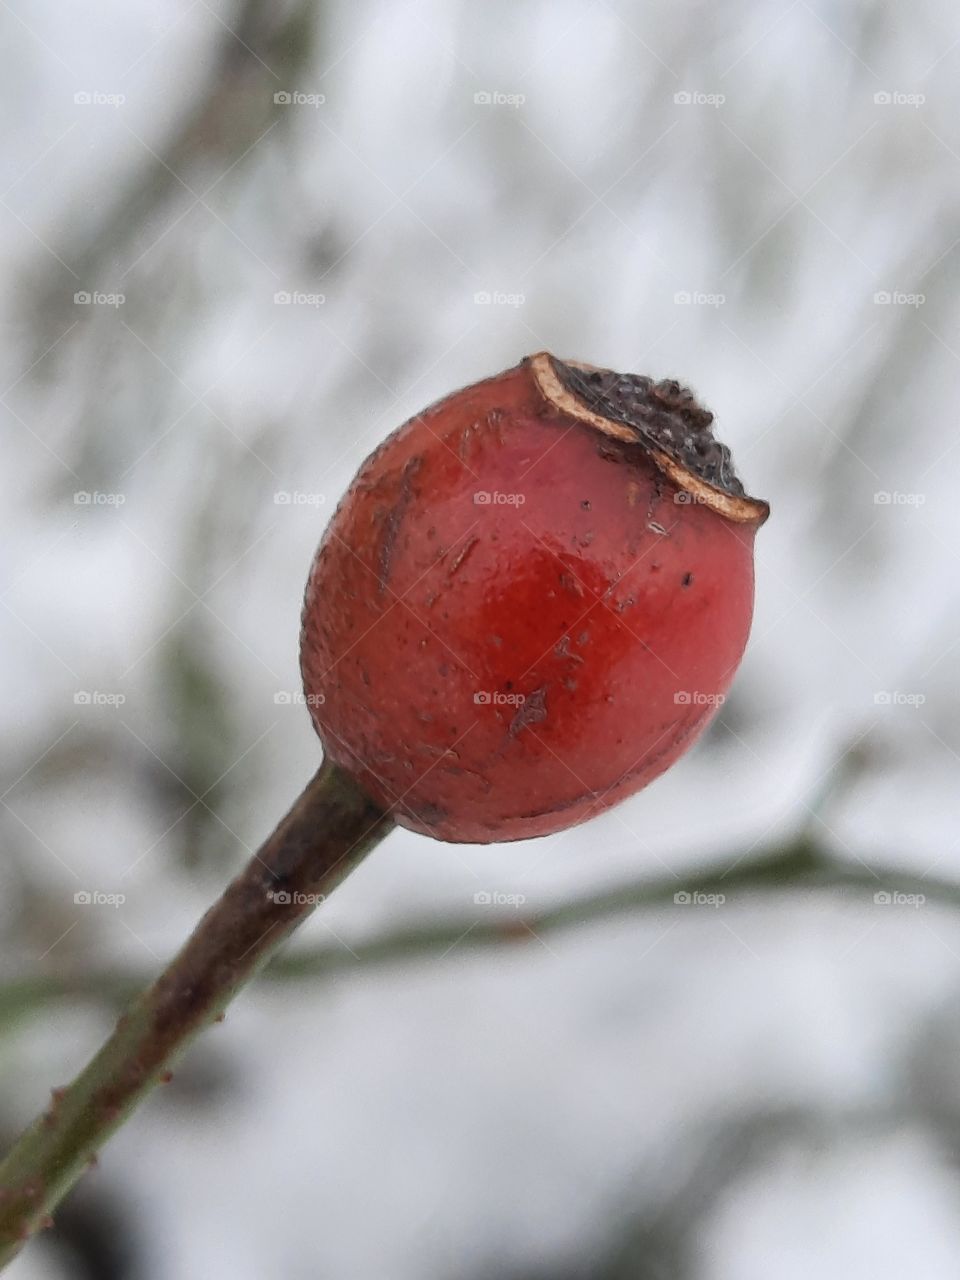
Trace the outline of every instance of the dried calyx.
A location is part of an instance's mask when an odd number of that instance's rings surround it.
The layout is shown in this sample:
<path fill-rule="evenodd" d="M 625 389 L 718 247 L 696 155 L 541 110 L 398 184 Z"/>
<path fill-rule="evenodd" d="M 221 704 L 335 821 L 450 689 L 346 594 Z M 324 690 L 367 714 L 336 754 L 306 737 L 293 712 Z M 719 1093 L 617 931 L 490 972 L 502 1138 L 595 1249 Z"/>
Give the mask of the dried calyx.
<path fill-rule="evenodd" d="M 734 470 L 729 449 L 713 436 L 713 414 L 698 404 L 692 392 L 672 380 L 657 382 L 643 375 L 621 373 L 576 362 L 560 361 L 545 351 L 529 358 L 542 395 L 555 407 L 624 442 L 640 444 L 675 485 L 737 522 L 762 523 L 770 512 L 767 503 L 747 495 Z"/>

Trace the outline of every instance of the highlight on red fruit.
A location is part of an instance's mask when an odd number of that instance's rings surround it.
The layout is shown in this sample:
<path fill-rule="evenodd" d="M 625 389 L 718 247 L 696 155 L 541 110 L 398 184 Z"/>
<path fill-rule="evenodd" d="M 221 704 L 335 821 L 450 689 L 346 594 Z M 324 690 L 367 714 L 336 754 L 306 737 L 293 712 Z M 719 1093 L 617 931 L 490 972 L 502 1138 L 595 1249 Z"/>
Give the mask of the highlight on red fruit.
<path fill-rule="evenodd" d="M 665 771 L 700 737 L 732 682 L 749 634 L 754 596 L 753 541 L 770 508 L 743 491 L 726 448 L 712 436 L 713 417 L 679 384 L 557 359 L 544 351 L 497 375 L 456 392 L 401 425 L 363 464 L 323 536 L 306 584 L 300 660 L 308 704 L 325 752 L 402 825 L 446 841 L 491 842 L 546 835 L 583 821 L 634 793 Z"/>

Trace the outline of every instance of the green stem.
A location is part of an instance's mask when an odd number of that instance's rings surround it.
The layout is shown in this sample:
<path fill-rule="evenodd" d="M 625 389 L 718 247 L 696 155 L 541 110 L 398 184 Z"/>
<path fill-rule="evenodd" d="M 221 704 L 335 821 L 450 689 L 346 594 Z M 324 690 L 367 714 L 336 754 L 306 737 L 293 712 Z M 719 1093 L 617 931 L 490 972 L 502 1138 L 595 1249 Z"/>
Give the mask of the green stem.
<path fill-rule="evenodd" d="M 97 1151 L 155 1085 L 168 1077 L 170 1066 L 201 1028 L 213 1020 L 310 912 L 393 827 L 393 820 L 375 807 L 346 773 L 326 761 L 266 842 L 208 912 L 170 965 L 122 1016 L 110 1038 L 70 1086 L 53 1092 L 52 1104 L 21 1137 L 0 1166 L 0 1269 L 8 1263 L 32 1234 L 49 1223 L 51 1213 L 89 1165 L 95 1162 Z"/>

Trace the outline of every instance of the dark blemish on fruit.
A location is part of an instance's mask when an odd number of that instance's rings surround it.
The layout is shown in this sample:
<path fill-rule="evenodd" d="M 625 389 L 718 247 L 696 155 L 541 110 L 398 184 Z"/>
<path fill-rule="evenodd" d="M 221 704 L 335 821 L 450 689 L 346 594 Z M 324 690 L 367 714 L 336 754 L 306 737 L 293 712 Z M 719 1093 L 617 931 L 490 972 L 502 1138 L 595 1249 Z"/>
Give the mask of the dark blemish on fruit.
<path fill-rule="evenodd" d="M 565 591 L 577 597 L 583 597 L 584 593 L 584 589 L 574 575 L 564 571 L 558 575 L 558 581 Z"/>
<path fill-rule="evenodd" d="M 513 680 L 508 680 L 505 684 L 505 688 L 509 693 L 513 688 Z"/>
<path fill-rule="evenodd" d="M 585 499 L 580 502 L 580 506 L 583 510 L 588 511 L 592 510 L 590 500 Z"/>
<path fill-rule="evenodd" d="M 681 579 L 681 583 L 684 588 L 689 587 L 693 581 L 693 574 L 690 572 L 686 572 Z"/>
<path fill-rule="evenodd" d="M 416 455 L 408 459 L 403 468 L 399 495 L 386 517 L 384 524 L 383 538 L 380 547 L 378 559 L 379 575 L 379 591 L 382 595 L 388 587 L 392 557 L 398 534 L 408 507 L 413 497 L 412 480 L 422 465 L 422 456 Z"/>
<path fill-rule="evenodd" d="M 579 655 L 575 654 L 570 651 L 570 638 L 568 634 L 564 634 L 554 649 L 555 656 L 565 658 L 577 663 L 581 663 L 585 660 Z"/>
<path fill-rule="evenodd" d="M 409 811 L 415 814 L 424 825 L 431 827 L 444 822 L 448 816 L 448 811 L 433 803 L 422 803 L 416 810 L 410 809 Z"/>
<path fill-rule="evenodd" d="M 646 518 L 648 522 L 652 519 L 656 510 L 663 500 L 663 477 L 658 470 L 654 470 L 652 478 L 652 486 L 646 512 Z"/>
<path fill-rule="evenodd" d="M 519 707 L 512 720 L 508 730 L 508 738 L 514 738 L 526 727 L 543 721 L 547 718 L 546 701 L 546 685 L 532 692 Z"/>

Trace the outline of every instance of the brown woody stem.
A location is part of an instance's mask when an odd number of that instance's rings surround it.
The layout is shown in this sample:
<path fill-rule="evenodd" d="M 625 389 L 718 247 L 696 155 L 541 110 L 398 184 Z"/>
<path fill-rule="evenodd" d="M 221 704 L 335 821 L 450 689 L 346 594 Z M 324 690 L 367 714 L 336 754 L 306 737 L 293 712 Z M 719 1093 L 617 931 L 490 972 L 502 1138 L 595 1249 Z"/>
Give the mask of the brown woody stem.
<path fill-rule="evenodd" d="M 216 1017 L 307 915 L 393 827 L 393 820 L 377 808 L 338 766 L 325 762 L 285 818 L 204 917 L 177 956 L 151 986 L 131 1004 L 100 1051 L 68 1087 L 53 1092 L 51 1105 L 21 1137 L 0 1166 L 0 1268 L 4 1267 L 36 1231 L 49 1223 L 50 1215 L 87 1166 L 95 1163 L 98 1150 L 147 1094 L 167 1076 L 170 1067 L 198 1031 Z"/>

